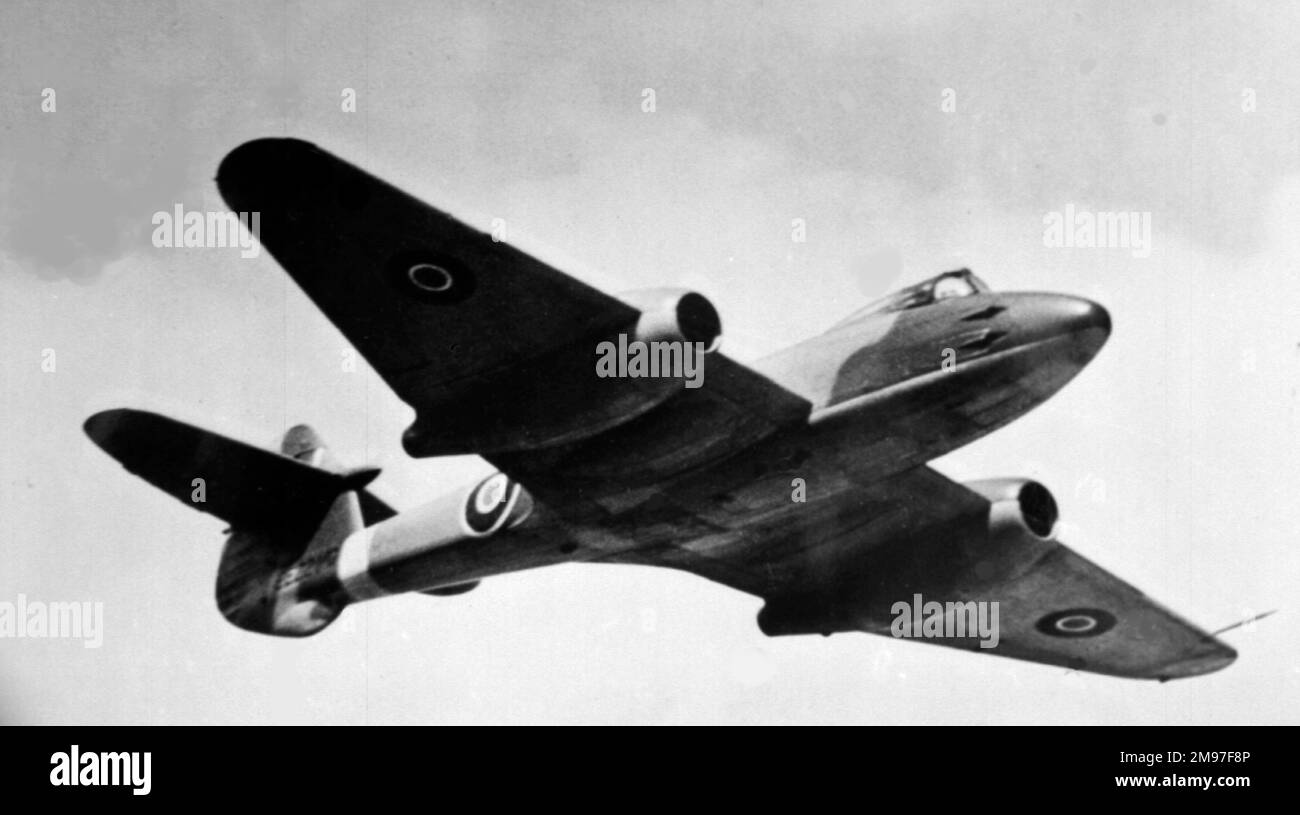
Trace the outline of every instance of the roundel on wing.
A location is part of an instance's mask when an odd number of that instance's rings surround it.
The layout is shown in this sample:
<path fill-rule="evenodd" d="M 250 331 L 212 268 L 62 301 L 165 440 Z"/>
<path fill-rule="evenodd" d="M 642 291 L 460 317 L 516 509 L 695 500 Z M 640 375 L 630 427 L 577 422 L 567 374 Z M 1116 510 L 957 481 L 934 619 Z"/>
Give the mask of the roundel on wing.
<path fill-rule="evenodd" d="M 1115 626 L 1117 619 L 1111 614 L 1103 610 L 1090 608 L 1076 608 L 1054 612 L 1041 617 L 1036 625 L 1037 631 L 1050 636 L 1070 638 L 1092 637 L 1105 633 Z"/>
<path fill-rule="evenodd" d="M 454 304 L 462 301 L 473 293 L 475 286 L 475 278 L 471 272 L 453 260 L 433 252 L 421 250 L 412 250 L 397 253 L 387 264 L 386 275 L 390 284 L 399 291 L 416 300 L 432 304 Z"/>
<path fill-rule="evenodd" d="M 496 473 L 481 482 L 471 490 L 465 502 L 464 511 L 465 526 L 472 535 L 485 536 L 497 531 L 506 523 L 519 496 L 520 486 L 502 473 Z"/>

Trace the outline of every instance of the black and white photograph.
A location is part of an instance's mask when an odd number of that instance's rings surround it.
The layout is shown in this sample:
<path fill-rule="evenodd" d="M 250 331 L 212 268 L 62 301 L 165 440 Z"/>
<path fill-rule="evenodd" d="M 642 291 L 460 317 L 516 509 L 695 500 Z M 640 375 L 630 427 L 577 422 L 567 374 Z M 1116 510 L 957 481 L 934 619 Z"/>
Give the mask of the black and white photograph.
<path fill-rule="evenodd" d="M 68 728 L 62 751 L 37 756 L 52 788 L 119 784 L 149 795 L 149 766 L 133 753 L 119 767 L 76 729 L 104 725 L 1068 725 L 1201 727 L 1300 724 L 1300 656 L 1290 604 L 1300 571 L 1300 4 L 1288 2 L 522 2 L 4 2 L 0 23 L 0 723 Z M 1106 755 L 1091 785 L 1251 786 L 1250 738 L 1237 735 Z"/>

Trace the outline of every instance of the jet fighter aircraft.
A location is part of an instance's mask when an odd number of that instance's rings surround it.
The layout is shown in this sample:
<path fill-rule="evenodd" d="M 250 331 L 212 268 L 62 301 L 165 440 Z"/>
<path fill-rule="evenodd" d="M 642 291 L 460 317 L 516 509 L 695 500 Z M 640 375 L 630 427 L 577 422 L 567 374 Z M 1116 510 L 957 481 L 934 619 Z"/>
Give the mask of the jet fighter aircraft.
<path fill-rule="evenodd" d="M 1059 390 L 1101 349 L 1112 327 L 1105 308 L 1061 293 L 996 293 L 966 269 L 941 274 L 867 306 L 824 332 L 747 367 L 714 350 L 722 331 L 719 314 L 702 294 L 667 288 L 609 296 L 407 194 L 308 142 L 264 138 L 237 147 L 221 163 L 215 182 L 232 211 L 261 213 L 261 243 L 416 415 L 401 444 L 414 457 L 478 453 L 498 472 L 400 515 L 367 488 L 379 470 L 341 467 L 309 426 L 292 428 L 277 454 L 148 412 L 122 408 L 98 413 L 84 423 L 89 437 L 130 471 L 187 504 L 225 520 L 230 526 L 217 577 L 217 607 L 233 624 L 251 631 L 294 638 L 319 632 L 351 604 L 407 591 L 452 596 L 498 574 L 573 561 L 649 565 L 684 570 L 762 598 L 758 624 L 768 636 L 858 631 L 897 636 L 898 606 L 922 597 L 943 607 L 930 642 L 1106 675 L 1165 680 L 1214 672 L 1235 660 L 1234 650 L 1057 541 L 1058 504 L 1043 485 L 1021 477 L 954 483 L 926 464 L 1015 420 Z M 597 347 L 617 340 L 703 348 L 703 376 L 690 387 L 683 377 L 597 376 Z M 986 601 L 999 603 L 997 646 L 983 649 L 951 619 Z M 204 502 L 194 502 L 196 478 L 205 479 Z"/>

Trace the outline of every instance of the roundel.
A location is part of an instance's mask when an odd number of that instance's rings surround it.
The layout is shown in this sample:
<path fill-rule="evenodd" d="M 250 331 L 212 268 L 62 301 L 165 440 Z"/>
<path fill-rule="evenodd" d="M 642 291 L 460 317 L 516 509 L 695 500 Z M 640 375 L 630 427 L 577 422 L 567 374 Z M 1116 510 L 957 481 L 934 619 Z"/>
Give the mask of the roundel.
<path fill-rule="evenodd" d="M 475 279 L 470 271 L 462 267 L 453 260 L 427 251 L 415 250 L 397 253 L 388 263 L 386 272 L 389 283 L 400 292 L 413 299 L 430 304 L 452 304 L 464 301 L 475 289 Z"/>
<path fill-rule="evenodd" d="M 496 473 L 481 482 L 471 490 L 465 502 L 464 511 L 465 525 L 470 534 L 477 536 L 485 536 L 497 531 L 506 523 L 518 498 L 520 486 L 501 473 Z"/>
<path fill-rule="evenodd" d="M 437 293 L 449 291 L 455 286 L 455 279 L 453 274 L 443 267 L 432 263 L 423 262 L 412 264 L 407 270 L 407 276 L 412 285 L 426 292 Z"/>
<path fill-rule="evenodd" d="M 1113 628 L 1117 621 L 1113 615 L 1100 609 L 1084 608 L 1064 610 L 1045 615 L 1037 622 L 1036 627 L 1039 632 L 1052 636 L 1069 638 L 1090 637 L 1099 635 Z"/>

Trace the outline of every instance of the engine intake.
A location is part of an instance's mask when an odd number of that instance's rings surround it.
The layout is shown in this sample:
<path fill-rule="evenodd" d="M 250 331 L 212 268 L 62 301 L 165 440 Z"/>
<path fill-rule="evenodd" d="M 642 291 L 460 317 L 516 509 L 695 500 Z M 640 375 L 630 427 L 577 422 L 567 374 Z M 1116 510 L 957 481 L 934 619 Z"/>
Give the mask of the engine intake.
<path fill-rule="evenodd" d="M 1016 478 L 1004 478 L 970 482 L 966 486 L 989 500 L 991 505 L 989 520 L 990 533 L 995 536 L 1009 525 L 1027 532 L 1042 541 L 1052 540 L 1059 515 L 1057 503 L 1048 489 L 1036 481 Z"/>
<path fill-rule="evenodd" d="M 717 349 L 721 336 L 721 321 L 717 311 L 708 299 L 699 293 L 678 289 L 660 288 L 621 293 L 619 297 L 642 312 L 634 330 L 632 339 L 645 342 L 664 341 L 703 343 L 706 353 Z"/>

